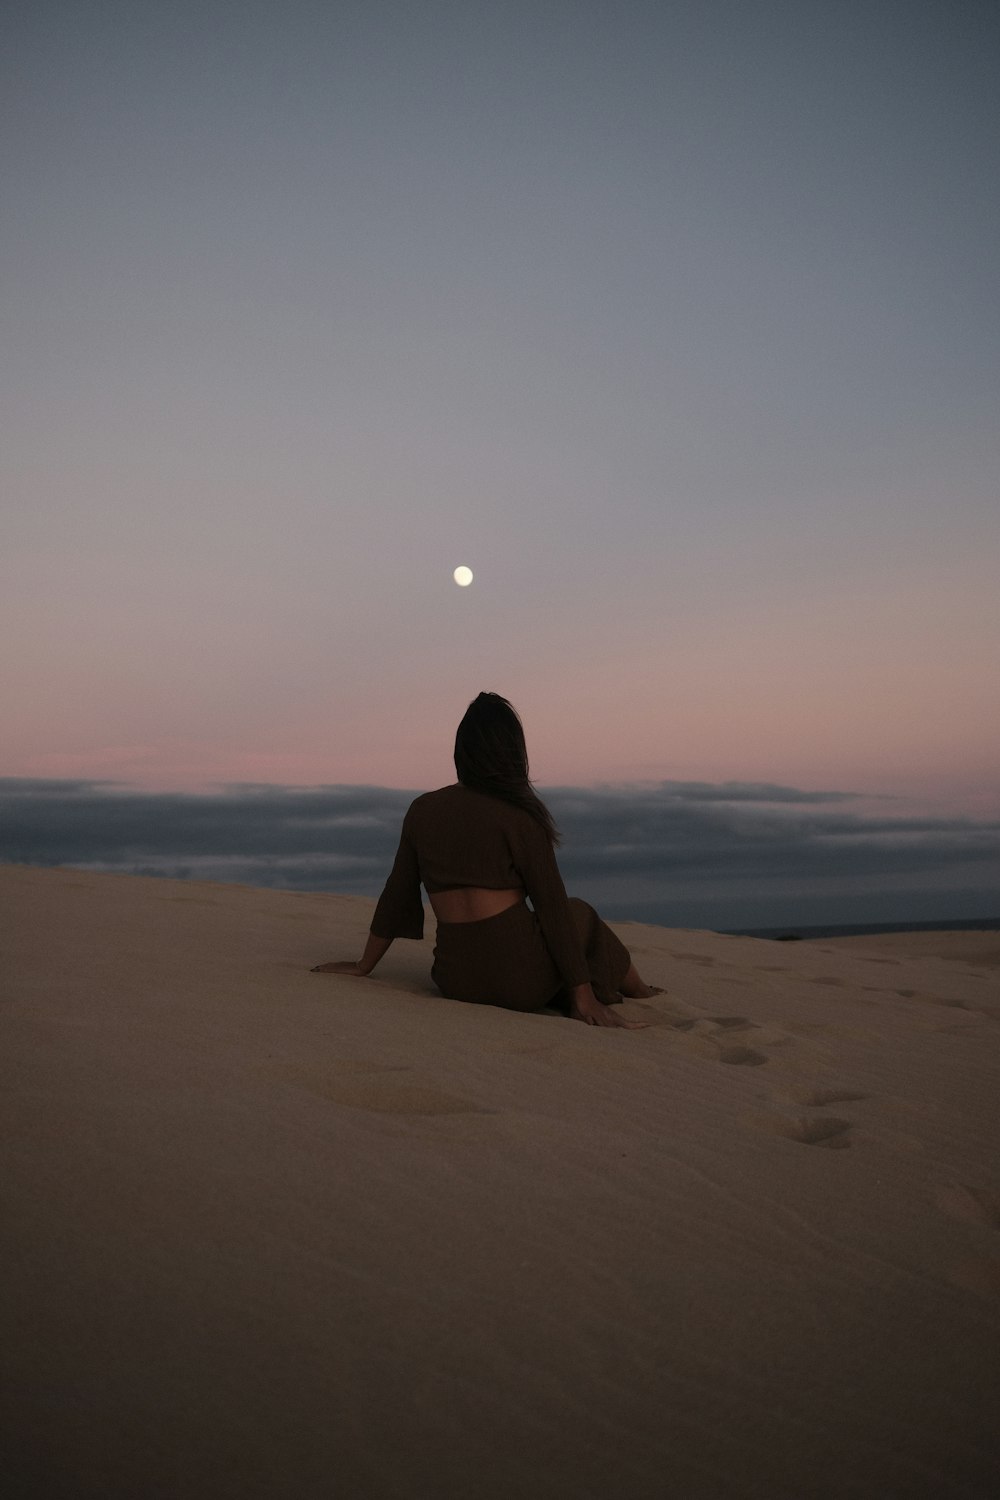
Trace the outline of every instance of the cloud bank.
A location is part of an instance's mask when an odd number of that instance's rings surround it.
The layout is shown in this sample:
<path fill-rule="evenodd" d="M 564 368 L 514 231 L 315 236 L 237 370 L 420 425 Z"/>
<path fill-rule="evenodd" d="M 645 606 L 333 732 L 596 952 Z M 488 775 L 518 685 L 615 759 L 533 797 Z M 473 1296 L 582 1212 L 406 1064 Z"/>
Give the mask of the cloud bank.
<path fill-rule="evenodd" d="M 858 794 L 736 782 L 717 784 L 667 781 L 649 785 L 542 789 L 564 836 L 559 859 L 569 888 L 595 902 L 609 917 L 721 928 L 975 918 L 1000 915 L 1000 823 L 926 817 L 902 817 L 858 812 Z M 241 883 L 270 887 L 377 895 L 391 863 L 403 814 L 415 792 L 371 786 L 299 787 L 239 784 L 208 794 L 148 793 L 97 781 L 0 779 L 0 860 Z"/>

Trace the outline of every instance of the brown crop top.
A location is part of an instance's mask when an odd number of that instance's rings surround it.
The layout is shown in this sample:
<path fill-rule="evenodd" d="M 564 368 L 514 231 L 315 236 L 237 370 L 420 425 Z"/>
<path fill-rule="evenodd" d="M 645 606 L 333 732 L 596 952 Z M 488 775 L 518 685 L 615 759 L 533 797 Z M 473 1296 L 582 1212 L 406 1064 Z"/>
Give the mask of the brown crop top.
<path fill-rule="evenodd" d="M 417 797 L 406 813 L 394 865 L 382 893 L 371 924 L 371 932 L 380 938 L 423 938 L 424 912 L 420 894 L 421 882 L 429 893 L 464 887 L 495 889 L 523 888 L 537 914 L 545 942 L 565 986 L 573 987 L 589 982 L 589 973 L 552 846 L 542 826 L 528 812 L 502 800 L 456 784 Z"/>

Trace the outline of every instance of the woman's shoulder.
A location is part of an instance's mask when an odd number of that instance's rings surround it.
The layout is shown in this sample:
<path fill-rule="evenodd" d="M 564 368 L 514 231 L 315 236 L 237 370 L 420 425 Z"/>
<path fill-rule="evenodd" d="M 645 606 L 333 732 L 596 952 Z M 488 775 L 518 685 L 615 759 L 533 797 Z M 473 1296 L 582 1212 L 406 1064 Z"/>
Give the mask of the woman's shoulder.
<path fill-rule="evenodd" d="M 406 819 L 411 822 L 428 817 L 432 818 L 438 815 L 446 815 L 460 798 L 456 798 L 455 794 L 461 794 L 465 789 L 458 784 L 454 784 L 420 794 L 411 803 L 406 814 Z"/>
<path fill-rule="evenodd" d="M 451 800 L 452 794 L 465 790 L 456 783 L 423 793 L 417 796 L 410 805 L 410 809 L 432 807 Z"/>
<path fill-rule="evenodd" d="M 415 819 L 458 816 L 520 826 L 524 820 L 530 825 L 534 820 L 521 809 L 504 800 L 456 782 L 420 795 L 411 804 L 406 817 Z"/>

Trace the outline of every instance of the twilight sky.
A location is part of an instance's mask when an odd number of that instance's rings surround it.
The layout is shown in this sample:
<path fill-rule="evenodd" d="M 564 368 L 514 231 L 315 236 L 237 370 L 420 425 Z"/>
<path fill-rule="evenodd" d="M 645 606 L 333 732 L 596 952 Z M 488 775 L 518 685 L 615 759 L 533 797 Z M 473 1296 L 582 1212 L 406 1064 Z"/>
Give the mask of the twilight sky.
<path fill-rule="evenodd" d="M 986 0 L 454 3 L 21 0 L 3 7 L 2 78 L 2 546 L 0 550 L 0 776 L 124 781 L 154 791 L 191 791 L 231 782 L 427 787 L 450 780 L 453 727 L 476 690 L 500 690 L 521 709 L 541 785 L 737 781 L 895 797 L 900 811 L 985 819 L 1000 815 L 1000 408 L 999 8 Z M 469 590 L 450 579 L 459 562 L 476 571 Z"/>

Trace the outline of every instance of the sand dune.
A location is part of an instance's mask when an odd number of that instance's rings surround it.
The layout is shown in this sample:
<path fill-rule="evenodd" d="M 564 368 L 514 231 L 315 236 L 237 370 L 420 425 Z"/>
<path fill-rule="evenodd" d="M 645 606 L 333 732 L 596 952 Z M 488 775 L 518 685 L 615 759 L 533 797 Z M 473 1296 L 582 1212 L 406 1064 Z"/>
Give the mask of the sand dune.
<path fill-rule="evenodd" d="M 22 1497 L 319 1497 L 586 1500 L 995 1496 L 1000 1478 L 1000 1159 L 997 1148 L 1000 1016 L 996 934 L 923 934 L 785 944 L 617 923 L 645 975 L 669 993 L 626 1010 L 653 1023 L 645 1032 L 615 1032 L 444 1001 L 429 988 L 430 944 L 397 943 L 371 981 L 310 974 L 310 964 L 359 951 L 373 905 L 367 900 L 9 866 L 0 871 L 5 1080 L 3 1342 L 7 1495 Z"/>

